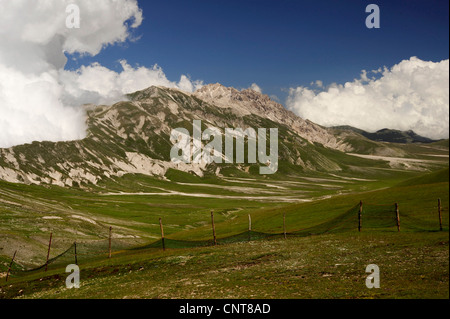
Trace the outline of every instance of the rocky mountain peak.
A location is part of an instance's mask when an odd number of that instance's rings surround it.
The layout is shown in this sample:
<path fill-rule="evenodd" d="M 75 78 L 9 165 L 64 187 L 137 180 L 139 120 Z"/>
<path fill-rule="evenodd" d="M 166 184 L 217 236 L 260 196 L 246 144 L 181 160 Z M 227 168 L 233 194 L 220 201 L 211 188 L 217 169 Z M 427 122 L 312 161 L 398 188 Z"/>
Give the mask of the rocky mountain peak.
<path fill-rule="evenodd" d="M 329 130 L 299 117 L 265 95 L 249 89 L 239 90 L 216 83 L 204 86 L 192 94 L 177 89 L 154 86 L 128 95 L 128 100 L 109 106 L 86 105 L 87 114 L 88 134 L 84 140 L 55 143 L 46 142 L 21 145 L 6 149 L 0 149 L 0 179 L 12 182 L 32 184 L 53 184 L 61 186 L 96 184 L 101 180 L 118 177 L 128 174 L 143 174 L 163 177 L 170 168 L 202 176 L 207 169 L 216 172 L 217 167 L 208 167 L 204 164 L 178 164 L 170 161 L 171 142 L 170 137 L 171 130 L 178 127 L 190 128 L 195 118 L 219 128 L 280 128 L 280 158 L 292 165 L 298 165 L 303 169 L 340 169 L 337 164 L 321 155 L 314 143 L 320 143 L 326 147 L 345 151 L 348 146 L 343 140 L 338 138 Z"/>
<path fill-rule="evenodd" d="M 331 148 L 342 150 L 349 150 L 348 145 L 337 140 L 333 134 L 329 130 L 309 121 L 306 121 L 285 108 L 284 106 L 274 101 L 268 96 L 250 89 L 245 89 L 241 91 L 234 88 L 228 88 L 218 83 L 205 86 L 194 92 L 194 96 L 209 103 L 213 104 L 222 108 L 229 108 L 239 116 L 254 115 L 262 117 L 278 123 L 284 124 L 304 138 L 311 142 L 317 142 Z"/>

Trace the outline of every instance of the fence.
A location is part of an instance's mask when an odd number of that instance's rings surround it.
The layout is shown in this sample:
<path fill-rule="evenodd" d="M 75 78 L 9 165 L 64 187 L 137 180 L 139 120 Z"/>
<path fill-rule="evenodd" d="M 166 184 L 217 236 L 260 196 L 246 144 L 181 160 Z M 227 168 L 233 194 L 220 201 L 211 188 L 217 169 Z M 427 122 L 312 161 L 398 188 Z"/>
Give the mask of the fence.
<path fill-rule="evenodd" d="M 410 232 L 431 232 L 443 230 L 443 215 L 448 216 L 448 207 L 442 207 L 439 199 L 437 205 L 431 204 L 427 207 L 421 207 L 419 211 L 413 206 L 393 204 L 381 205 L 361 202 L 341 214 L 319 224 L 301 229 L 287 231 L 289 225 L 286 225 L 286 214 L 280 215 L 280 222 L 283 226 L 283 232 L 277 233 L 266 233 L 253 230 L 250 215 L 248 231 L 226 237 L 217 237 L 214 222 L 214 216 L 211 212 L 211 221 L 212 227 L 210 239 L 193 241 L 172 239 L 164 236 L 162 220 L 160 218 L 161 239 L 146 245 L 132 248 L 122 239 L 112 239 L 111 234 L 112 228 L 109 229 L 109 238 L 103 240 L 74 243 L 64 251 L 53 257 L 40 266 L 26 270 L 12 259 L 7 276 L 15 277 L 39 271 L 46 271 L 47 267 L 55 268 L 87 261 L 102 260 L 112 257 L 112 253 L 120 250 L 135 251 L 150 249 L 169 249 L 202 247 L 276 238 L 282 238 L 303 237 L 330 233 L 334 234 L 346 232 L 382 231 L 389 232 L 405 231 Z M 444 227 L 448 230 L 448 218 L 446 218 Z M 51 238 L 50 236 L 49 252 L 54 252 L 51 248 Z"/>

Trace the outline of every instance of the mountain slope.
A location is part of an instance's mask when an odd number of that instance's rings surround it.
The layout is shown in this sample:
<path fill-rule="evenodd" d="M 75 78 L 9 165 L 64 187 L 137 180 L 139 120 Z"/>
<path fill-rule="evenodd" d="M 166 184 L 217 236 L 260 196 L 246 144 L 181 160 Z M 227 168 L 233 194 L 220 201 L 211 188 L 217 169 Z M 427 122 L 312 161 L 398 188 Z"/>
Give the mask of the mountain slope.
<path fill-rule="evenodd" d="M 213 84 L 202 87 L 193 94 L 197 97 L 222 108 L 230 108 L 238 115 L 246 116 L 252 114 L 285 125 L 305 139 L 312 143 L 319 143 L 327 147 L 343 151 L 352 149 L 350 145 L 344 143 L 338 139 L 325 128 L 318 125 L 312 122 L 301 118 L 286 109 L 280 104 L 273 101 L 266 95 L 257 92 L 250 89 L 239 91 L 233 88 L 228 88 L 218 84 Z"/>
<path fill-rule="evenodd" d="M 403 131 L 390 129 L 385 128 L 372 133 L 356 128 L 349 126 L 338 126 L 332 128 L 345 131 L 352 131 L 357 133 L 373 141 L 383 142 L 398 143 L 406 144 L 413 143 L 432 143 L 437 141 L 426 137 L 421 136 L 417 134 L 411 130 L 407 131 Z"/>
<path fill-rule="evenodd" d="M 128 95 L 129 100 L 109 106 L 86 105 L 88 136 L 83 140 L 63 142 L 36 142 L 7 149 L 0 149 L 0 179 L 15 183 L 38 184 L 52 184 L 62 186 L 84 186 L 88 184 L 98 184 L 99 181 L 126 174 L 142 174 L 163 177 L 170 168 L 202 176 L 206 174 L 235 176 L 237 174 L 258 174 L 258 164 L 177 164 L 170 161 L 170 151 L 172 147 L 170 140 L 171 130 L 175 128 L 185 128 L 192 132 L 194 120 L 202 120 L 202 129 L 213 126 L 221 129 L 223 134 L 224 128 L 279 128 L 279 167 L 278 176 L 295 175 L 307 171 L 335 172 L 358 166 L 374 166 L 373 161 L 347 155 L 341 151 L 355 152 L 359 151 L 344 137 L 337 135 L 331 130 L 300 118 L 288 111 L 281 105 L 270 100 L 268 96 L 249 90 L 240 91 L 217 84 L 206 86 L 192 94 L 173 89 L 153 87 Z M 381 149 L 387 147 L 371 141 Z"/>

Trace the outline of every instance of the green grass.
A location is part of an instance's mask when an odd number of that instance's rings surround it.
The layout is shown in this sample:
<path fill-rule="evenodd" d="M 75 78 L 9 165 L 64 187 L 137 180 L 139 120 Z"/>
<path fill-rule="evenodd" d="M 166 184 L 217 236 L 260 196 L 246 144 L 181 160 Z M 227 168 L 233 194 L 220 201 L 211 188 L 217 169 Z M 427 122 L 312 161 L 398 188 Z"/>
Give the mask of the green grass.
<path fill-rule="evenodd" d="M 442 170 L 421 176 L 410 179 L 409 179 L 398 184 L 397 186 L 408 186 L 421 185 L 437 183 L 448 182 L 449 178 L 449 169 L 447 168 Z"/>
<path fill-rule="evenodd" d="M 49 231 L 53 230 L 60 236 L 74 239 L 78 237 L 63 229 L 77 229 L 81 232 L 88 231 L 89 236 L 104 238 L 109 225 L 125 227 L 123 234 L 135 234 L 145 238 L 159 236 L 158 218 L 162 217 L 167 225 L 167 234 L 199 227 L 208 222 L 210 210 L 217 212 L 217 222 L 228 221 L 241 215 L 245 216 L 249 213 L 258 213 L 261 208 L 286 206 L 272 197 L 291 197 L 295 200 L 320 198 L 326 196 L 366 191 L 392 185 L 408 177 L 415 176 L 416 173 L 390 172 L 381 178 L 365 181 L 343 180 L 330 175 L 317 173 L 298 178 L 287 178 L 282 181 L 259 178 L 248 180 L 222 180 L 210 175 L 202 179 L 190 174 L 169 170 L 167 176 L 172 182 L 164 181 L 156 178 L 140 175 L 128 175 L 103 182 L 87 191 L 75 188 L 70 189 L 53 186 L 39 186 L 15 184 L 0 182 L 0 192 L 4 202 L 0 202 L 0 218 L 3 222 L 0 226 L 0 232 L 11 235 L 26 236 L 36 235 L 48 237 Z M 104 196 L 105 193 L 127 192 L 132 193 L 166 193 L 171 191 L 192 194 L 206 194 L 217 197 L 203 198 L 175 195 L 169 196 L 155 195 L 114 195 Z M 97 226 L 71 218 L 73 214 L 82 215 L 97 220 Z M 63 220 L 43 220 L 43 216 L 56 216 Z M 228 196 L 225 200 L 220 196 Z M 342 176 L 352 176 L 343 173 Z M 314 182 L 318 177 L 320 181 Z"/>
<path fill-rule="evenodd" d="M 448 233 L 415 234 L 391 233 L 373 233 L 329 235 L 284 240 L 280 239 L 262 242 L 240 243 L 223 246 L 178 250 L 140 252 L 114 255 L 113 259 L 100 261 L 81 266 L 81 289 L 66 290 L 64 284 L 66 275 L 61 271 L 53 271 L 45 276 L 41 273 L 20 281 L 11 281 L 11 286 L 0 287 L 0 296 L 4 298 L 231 298 L 432 298 L 448 298 L 449 271 L 448 256 Z M 368 290 L 365 285 L 366 274 L 365 269 L 368 264 L 376 264 L 380 267 L 381 288 Z"/>
<path fill-rule="evenodd" d="M 446 182 L 441 182 L 440 174 L 417 181 L 427 182 L 356 194 L 350 194 L 311 202 L 255 209 L 252 214 L 253 230 L 267 232 L 278 233 L 282 232 L 282 213 L 286 212 L 288 232 L 331 221 L 362 200 L 365 208 L 368 204 L 387 205 L 391 209 L 394 202 L 399 203 L 402 228 L 399 234 L 394 226 L 381 229 L 371 229 L 366 215 L 363 225 L 363 231 L 359 234 L 355 224 L 345 231 L 304 237 L 289 237 L 286 241 L 279 236 L 268 240 L 236 243 L 211 247 L 169 249 L 164 252 L 160 249 L 126 250 L 115 252 L 112 259 L 106 259 L 105 255 L 81 261 L 82 289 L 67 291 L 64 287 L 64 269 L 51 267 L 50 273 L 35 272 L 25 276 L 11 278 L 10 286 L 1 286 L 0 296 L 4 298 L 235 298 L 449 298 L 449 291 L 448 174 Z M 233 220 L 217 215 L 216 231 L 220 238 L 247 230 L 247 213 L 236 212 Z M 171 233 L 169 237 L 175 239 L 211 239 L 211 226 L 207 224 L 195 228 Z M 381 289 L 368 290 L 365 286 L 365 266 L 376 263 L 381 269 Z M 438 232 L 436 198 L 442 198 L 444 231 Z"/>

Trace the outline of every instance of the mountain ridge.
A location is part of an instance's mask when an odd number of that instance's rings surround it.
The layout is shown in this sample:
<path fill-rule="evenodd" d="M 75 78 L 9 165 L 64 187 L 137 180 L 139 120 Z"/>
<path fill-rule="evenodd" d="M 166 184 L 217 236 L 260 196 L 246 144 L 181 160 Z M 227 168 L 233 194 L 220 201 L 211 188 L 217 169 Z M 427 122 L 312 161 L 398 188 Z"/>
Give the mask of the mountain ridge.
<path fill-rule="evenodd" d="M 109 105 L 85 105 L 88 130 L 86 139 L 66 142 L 35 142 L 6 149 L 0 149 L 0 179 L 15 183 L 38 184 L 52 184 L 64 187 L 83 186 L 90 184 L 96 185 L 99 181 L 128 174 L 141 174 L 155 176 L 164 179 L 168 169 L 174 169 L 202 176 L 206 174 L 220 175 L 224 172 L 254 174 L 258 165 L 242 164 L 237 165 L 194 163 L 190 164 L 170 162 L 170 151 L 173 145 L 170 141 L 171 130 L 180 127 L 192 132 L 193 120 L 201 120 L 203 128 L 214 126 L 222 130 L 227 127 L 234 128 L 279 128 L 279 146 L 280 174 L 301 174 L 306 171 L 337 172 L 350 167 L 349 163 L 362 161 L 351 156 L 347 156 L 344 152 L 358 152 L 358 146 L 354 147 L 345 135 L 335 135 L 332 130 L 302 119 L 272 100 L 267 96 L 252 90 L 239 91 L 233 88 L 227 88 L 219 84 L 205 86 L 194 93 L 188 93 L 175 89 L 155 86 L 129 94 L 128 100 Z M 403 154 L 401 151 L 373 142 L 369 147 L 385 150 L 390 154 Z"/>
<path fill-rule="evenodd" d="M 432 143 L 440 141 L 436 140 L 430 138 L 419 135 L 412 130 L 403 131 L 394 129 L 385 128 L 379 130 L 375 132 L 369 132 L 361 129 L 346 125 L 341 126 L 335 126 L 331 129 L 342 130 L 346 130 L 355 132 L 362 135 L 367 138 L 373 141 L 382 142 L 386 142 L 406 144 L 413 143 Z"/>

